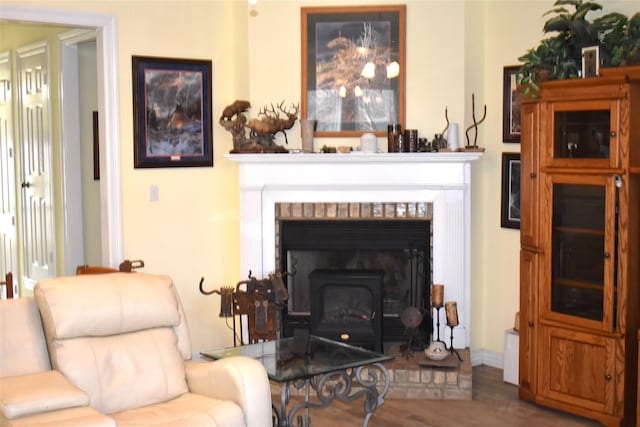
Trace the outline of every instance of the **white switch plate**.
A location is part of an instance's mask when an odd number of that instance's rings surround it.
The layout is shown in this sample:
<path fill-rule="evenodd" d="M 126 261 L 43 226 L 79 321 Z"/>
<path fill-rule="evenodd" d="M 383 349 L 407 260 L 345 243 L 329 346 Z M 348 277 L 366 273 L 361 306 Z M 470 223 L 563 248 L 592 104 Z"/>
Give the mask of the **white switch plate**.
<path fill-rule="evenodd" d="M 159 190 L 157 185 L 151 185 L 149 188 L 149 201 L 151 202 L 155 202 L 159 200 Z"/>

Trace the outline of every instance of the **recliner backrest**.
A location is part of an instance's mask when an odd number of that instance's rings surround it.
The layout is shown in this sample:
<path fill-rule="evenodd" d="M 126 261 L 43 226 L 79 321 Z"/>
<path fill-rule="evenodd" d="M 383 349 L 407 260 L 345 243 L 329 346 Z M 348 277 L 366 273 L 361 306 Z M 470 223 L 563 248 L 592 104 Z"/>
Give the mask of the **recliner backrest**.
<path fill-rule="evenodd" d="M 28 297 L 0 300 L 0 377 L 28 374 L 51 370 L 47 348 L 43 332 L 40 315 L 33 298 Z"/>
<path fill-rule="evenodd" d="M 183 360 L 190 358 L 190 347 L 184 314 L 174 284 L 168 276 L 145 274 L 114 273 L 101 275 L 84 275 L 58 278 L 41 281 L 35 286 L 34 295 L 41 314 L 53 369 L 59 370 L 72 382 L 90 395 L 92 407 L 104 413 L 111 413 L 169 400 L 187 391 Z"/>

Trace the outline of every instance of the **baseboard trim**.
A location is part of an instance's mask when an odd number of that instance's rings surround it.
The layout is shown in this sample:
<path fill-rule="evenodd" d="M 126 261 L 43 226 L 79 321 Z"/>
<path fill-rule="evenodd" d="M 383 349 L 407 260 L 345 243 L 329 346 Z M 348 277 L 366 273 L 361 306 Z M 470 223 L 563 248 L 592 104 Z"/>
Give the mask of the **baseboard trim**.
<path fill-rule="evenodd" d="M 485 365 L 501 369 L 503 369 L 504 365 L 504 357 L 503 353 L 483 349 L 471 350 L 471 362 L 472 366 Z"/>

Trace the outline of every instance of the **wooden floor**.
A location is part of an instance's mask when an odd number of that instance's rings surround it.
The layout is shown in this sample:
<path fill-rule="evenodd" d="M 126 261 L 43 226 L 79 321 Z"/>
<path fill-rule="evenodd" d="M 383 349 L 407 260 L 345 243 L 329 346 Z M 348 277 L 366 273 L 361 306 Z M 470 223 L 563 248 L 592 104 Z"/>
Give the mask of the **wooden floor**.
<path fill-rule="evenodd" d="M 503 382 L 502 370 L 485 366 L 473 367 L 473 401 L 461 401 L 386 399 L 382 407 L 378 408 L 369 422 L 369 427 L 389 427 L 393 426 L 412 427 L 530 427 L 557 427 L 600 426 L 596 422 L 549 409 L 519 400 L 517 387 Z M 311 410 L 311 427 L 361 426 L 364 418 L 363 399 L 347 404 L 337 401 L 333 402 L 326 408 Z M 278 402 L 279 396 L 273 396 L 274 402 Z"/>

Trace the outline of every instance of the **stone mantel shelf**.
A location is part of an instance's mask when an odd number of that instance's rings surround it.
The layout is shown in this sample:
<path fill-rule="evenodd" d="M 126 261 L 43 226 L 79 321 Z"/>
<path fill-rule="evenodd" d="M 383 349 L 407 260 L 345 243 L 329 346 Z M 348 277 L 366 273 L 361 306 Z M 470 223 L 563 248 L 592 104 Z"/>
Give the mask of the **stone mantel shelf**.
<path fill-rule="evenodd" d="M 403 163 L 466 163 L 476 160 L 482 156 L 483 152 L 468 151 L 468 152 L 413 153 L 365 153 L 355 152 L 342 154 L 340 153 L 274 153 L 256 154 L 252 153 L 242 154 L 226 154 L 225 157 L 234 162 L 242 164 L 243 163 L 282 164 L 287 163 L 296 164 L 315 163 L 313 164 L 326 163 L 346 164 L 351 163 L 380 163 L 384 164 Z"/>

